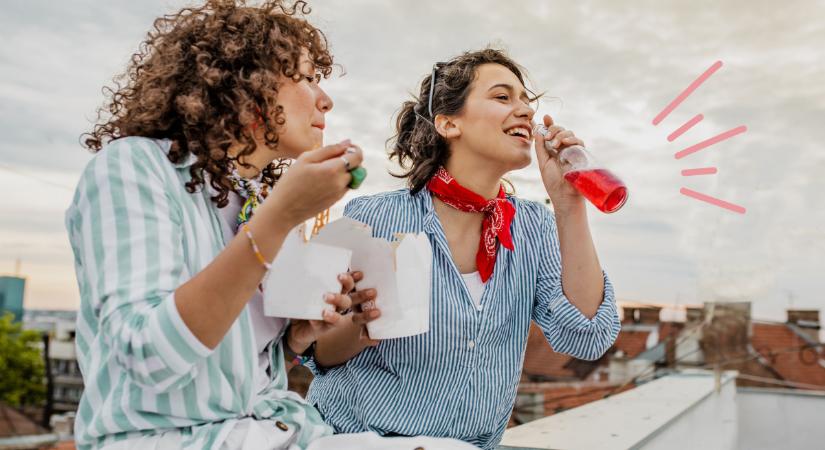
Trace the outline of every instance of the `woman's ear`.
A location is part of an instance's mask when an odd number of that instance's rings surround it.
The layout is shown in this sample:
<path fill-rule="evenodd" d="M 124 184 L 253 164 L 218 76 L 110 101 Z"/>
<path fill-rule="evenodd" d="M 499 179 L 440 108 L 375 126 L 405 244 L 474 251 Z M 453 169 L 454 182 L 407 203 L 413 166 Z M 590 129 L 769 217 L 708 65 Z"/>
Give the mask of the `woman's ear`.
<path fill-rule="evenodd" d="M 444 115 L 438 114 L 435 118 L 434 123 L 435 129 L 440 135 L 446 139 L 453 139 L 458 137 L 461 135 L 461 131 L 457 124 L 450 118 Z"/>

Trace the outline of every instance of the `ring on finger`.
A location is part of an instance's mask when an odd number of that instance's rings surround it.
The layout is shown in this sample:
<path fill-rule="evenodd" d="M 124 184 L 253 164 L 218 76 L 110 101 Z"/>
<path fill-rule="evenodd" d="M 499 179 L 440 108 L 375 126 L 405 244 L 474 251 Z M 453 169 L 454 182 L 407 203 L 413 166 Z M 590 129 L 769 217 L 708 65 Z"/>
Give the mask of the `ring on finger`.
<path fill-rule="evenodd" d="M 351 165 L 349 161 L 346 157 L 342 156 L 339 158 L 344 162 L 346 171 L 350 171 L 351 169 Z"/>

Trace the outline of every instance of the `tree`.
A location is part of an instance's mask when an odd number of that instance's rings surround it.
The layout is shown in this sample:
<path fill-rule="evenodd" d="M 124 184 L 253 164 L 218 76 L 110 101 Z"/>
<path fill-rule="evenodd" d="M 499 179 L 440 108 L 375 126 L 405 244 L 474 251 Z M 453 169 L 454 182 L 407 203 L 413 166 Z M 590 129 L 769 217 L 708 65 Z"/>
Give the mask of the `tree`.
<path fill-rule="evenodd" d="M 7 313 L 0 318 L 0 403 L 15 407 L 27 405 L 39 405 L 43 403 L 46 395 L 45 366 L 41 351 L 41 336 L 39 332 L 31 330 L 23 330 L 22 325 L 13 321 L 14 317 L 11 313 Z"/>

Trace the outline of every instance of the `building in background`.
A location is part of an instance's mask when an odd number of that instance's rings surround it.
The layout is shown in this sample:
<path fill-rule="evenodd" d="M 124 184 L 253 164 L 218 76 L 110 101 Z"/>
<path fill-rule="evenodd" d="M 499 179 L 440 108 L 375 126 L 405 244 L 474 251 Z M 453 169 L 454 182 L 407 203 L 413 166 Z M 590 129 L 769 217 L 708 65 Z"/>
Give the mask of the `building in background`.
<path fill-rule="evenodd" d="M 25 282 L 25 278 L 14 276 L 0 276 L 0 315 L 10 311 L 14 316 L 15 322 L 20 322 L 23 318 L 24 310 L 23 305 Z"/>
<path fill-rule="evenodd" d="M 825 392 L 825 347 L 820 341 L 820 311 L 789 309 L 785 323 L 752 319 L 750 302 L 707 303 L 703 305 L 669 308 L 658 305 L 620 301 L 622 312 L 622 329 L 613 347 L 598 361 L 585 361 L 554 352 L 539 329 L 534 325 L 531 330 L 526 350 L 522 377 L 510 425 L 518 425 L 616 395 L 666 375 L 692 370 L 731 371 L 736 388 L 776 389 L 817 391 Z"/>
<path fill-rule="evenodd" d="M 75 341 L 76 333 L 76 311 L 48 310 L 26 310 L 24 317 L 24 328 L 40 331 L 44 336 L 44 356 L 49 373 L 48 380 L 48 397 L 44 412 L 53 432 L 62 439 L 71 438 L 76 413 L 83 390 L 83 381 L 77 360 Z"/>
<path fill-rule="evenodd" d="M 77 356 L 75 344 L 75 322 L 61 321 L 55 323 L 54 333 L 50 336 L 49 349 L 49 362 L 52 384 L 52 402 L 53 414 L 76 413 L 83 390 L 83 380 L 77 360 Z"/>

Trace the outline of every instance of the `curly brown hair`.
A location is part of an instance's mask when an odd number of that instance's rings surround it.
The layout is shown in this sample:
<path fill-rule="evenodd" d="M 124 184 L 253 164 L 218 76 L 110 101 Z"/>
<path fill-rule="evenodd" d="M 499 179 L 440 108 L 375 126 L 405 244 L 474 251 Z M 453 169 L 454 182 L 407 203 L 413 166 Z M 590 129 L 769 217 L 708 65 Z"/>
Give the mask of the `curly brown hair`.
<path fill-rule="evenodd" d="M 277 150 L 280 131 L 286 122 L 282 106 L 277 104 L 279 76 L 284 76 L 298 81 L 302 75 L 299 66 L 302 50 L 306 50 L 318 77 L 330 77 L 333 63 L 325 35 L 302 18 L 311 12 L 306 2 L 299 0 L 290 5 L 280 0 L 266 1 L 257 6 L 247 6 L 244 0 L 208 0 L 203 6 L 187 8 L 156 19 L 146 39 L 132 56 L 125 72 L 114 79 L 115 88 L 103 88 L 108 100 L 98 111 L 98 122 L 91 131 L 82 136 L 85 147 L 96 153 L 111 140 L 129 136 L 170 139 L 173 144 L 167 158 L 173 163 L 179 163 L 194 154 L 198 160 L 190 167 L 191 180 L 185 184 L 188 192 L 196 192 L 204 183 L 204 172 L 208 173 L 211 185 L 218 193 L 211 199 L 220 207 L 226 206 L 230 186 L 226 178 L 236 160 L 239 166 L 250 167 L 244 159 L 258 148 L 250 125 L 262 126 L 266 147 Z M 288 163 L 279 159 L 262 170 L 264 183 L 273 185 Z M 235 142 L 244 146 L 237 156 L 230 156 L 227 151 Z"/>
<path fill-rule="evenodd" d="M 435 129 L 433 122 L 435 115 L 455 115 L 461 113 L 473 83 L 477 76 L 476 67 L 489 63 L 500 64 L 514 73 L 524 86 L 523 68 L 516 63 L 501 50 L 490 48 L 464 53 L 446 62 L 436 62 L 431 114 L 429 110 L 430 87 L 432 74 L 425 77 L 421 83 L 419 95 L 411 100 L 403 103 L 396 119 L 396 134 L 388 140 L 390 148 L 389 157 L 397 161 L 405 173 L 392 175 L 399 178 L 407 178 L 410 191 L 414 194 L 423 189 L 439 168 L 447 163 L 450 153 L 448 142 Z M 531 102 L 539 97 L 534 95 Z"/>

